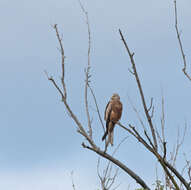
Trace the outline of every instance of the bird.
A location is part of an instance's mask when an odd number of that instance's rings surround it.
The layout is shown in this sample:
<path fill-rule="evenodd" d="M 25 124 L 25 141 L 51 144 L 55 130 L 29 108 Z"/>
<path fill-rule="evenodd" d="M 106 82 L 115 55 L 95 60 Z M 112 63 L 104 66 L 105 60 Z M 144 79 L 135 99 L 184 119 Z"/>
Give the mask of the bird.
<path fill-rule="evenodd" d="M 102 138 L 102 142 L 108 135 L 108 141 L 113 147 L 113 132 L 115 124 L 120 120 L 122 114 L 122 110 L 123 108 L 122 104 L 120 100 L 120 96 L 116 93 L 114 93 L 110 99 L 110 100 L 107 105 L 105 109 L 104 119 L 106 122 L 106 131 Z"/>

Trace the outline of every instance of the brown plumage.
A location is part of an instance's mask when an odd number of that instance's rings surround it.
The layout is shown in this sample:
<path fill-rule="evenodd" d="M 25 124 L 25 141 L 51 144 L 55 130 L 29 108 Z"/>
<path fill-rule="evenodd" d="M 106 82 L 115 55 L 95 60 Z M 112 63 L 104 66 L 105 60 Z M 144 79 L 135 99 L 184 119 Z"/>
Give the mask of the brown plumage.
<path fill-rule="evenodd" d="M 102 138 L 102 142 L 106 137 L 108 134 L 108 143 L 109 141 L 112 146 L 113 144 L 113 130 L 116 123 L 120 120 L 122 112 L 122 103 L 120 102 L 120 98 L 118 94 L 113 94 L 110 100 L 107 105 L 105 110 L 105 114 L 104 118 L 106 121 L 106 131 Z"/>

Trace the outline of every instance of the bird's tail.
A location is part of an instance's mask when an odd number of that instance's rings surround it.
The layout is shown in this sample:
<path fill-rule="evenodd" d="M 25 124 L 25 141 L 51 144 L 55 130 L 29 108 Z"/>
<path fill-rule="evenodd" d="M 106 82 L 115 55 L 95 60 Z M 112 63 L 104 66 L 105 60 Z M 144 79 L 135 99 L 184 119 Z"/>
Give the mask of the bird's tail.
<path fill-rule="evenodd" d="M 108 133 L 108 131 L 107 129 L 102 138 L 102 140 L 103 142 L 106 137 Z"/>

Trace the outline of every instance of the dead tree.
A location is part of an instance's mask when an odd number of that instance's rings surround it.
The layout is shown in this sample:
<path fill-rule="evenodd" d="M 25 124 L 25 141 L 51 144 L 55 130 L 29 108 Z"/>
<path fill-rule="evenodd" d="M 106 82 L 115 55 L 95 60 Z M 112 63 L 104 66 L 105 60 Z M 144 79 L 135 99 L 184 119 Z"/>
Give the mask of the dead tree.
<path fill-rule="evenodd" d="M 118 124 L 121 128 L 140 142 L 142 146 L 148 150 L 156 159 L 165 173 L 166 178 L 171 187 L 167 185 L 168 188 L 179 190 L 183 188 L 189 190 L 191 190 L 190 183 L 191 185 L 190 175 L 191 177 L 191 172 L 190 165 L 187 165 L 188 171 L 189 180 L 182 176 L 182 173 L 176 169 L 172 162 L 168 161 L 167 154 L 168 150 L 166 145 L 167 141 L 165 138 L 164 129 L 164 110 L 161 120 L 161 126 L 162 132 L 160 133 L 154 125 L 152 120 L 154 109 L 153 100 L 152 98 L 149 106 L 146 101 L 144 93 L 137 69 L 136 64 L 134 59 L 135 53 L 130 50 L 123 34 L 119 28 L 119 35 L 125 48 L 127 54 L 130 60 L 131 65 L 132 69 L 131 68 L 130 72 L 134 77 L 139 91 L 140 99 L 140 103 L 143 107 L 145 117 L 147 121 L 147 126 L 142 128 L 141 132 L 137 132 L 137 127 L 129 123 L 127 127 L 118 122 Z M 80 2 L 81 9 L 85 15 L 87 24 L 88 32 L 88 55 L 87 66 L 85 70 L 85 81 L 84 98 L 87 122 L 87 126 L 83 125 L 80 120 L 70 106 L 68 100 L 68 96 L 67 85 L 65 82 L 65 73 L 67 73 L 65 70 L 65 55 L 63 43 L 56 24 L 55 23 L 54 28 L 60 48 L 61 58 L 61 69 L 62 73 L 61 82 L 62 89 L 59 85 L 55 80 L 46 73 L 48 78 L 60 95 L 63 103 L 71 118 L 75 123 L 78 129 L 78 133 L 84 137 L 87 141 L 82 143 L 83 148 L 87 149 L 94 152 L 98 155 L 106 159 L 126 172 L 130 176 L 143 188 L 149 190 L 150 188 L 145 181 L 141 177 L 113 155 L 109 154 L 106 150 L 102 150 L 96 143 L 93 137 L 94 132 L 92 128 L 92 123 L 90 117 L 89 102 L 88 91 L 92 96 L 94 101 L 101 125 L 103 126 L 103 121 L 99 109 L 97 100 L 93 89 L 90 84 L 90 80 L 91 76 L 90 72 L 91 64 L 90 60 L 91 46 L 91 37 L 90 26 L 88 18 L 88 14 Z M 104 179 L 100 175 L 100 180 L 105 184 Z M 162 101 L 162 105 L 164 109 L 164 101 Z M 177 33 L 179 37 L 179 33 L 177 29 Z M 175 5 L 175 11 L 176 9 L 176 3 Z M 159 146 L 161 148 L 159 151 Z M 182 186 L 178 185 L 181 184 Z"/>

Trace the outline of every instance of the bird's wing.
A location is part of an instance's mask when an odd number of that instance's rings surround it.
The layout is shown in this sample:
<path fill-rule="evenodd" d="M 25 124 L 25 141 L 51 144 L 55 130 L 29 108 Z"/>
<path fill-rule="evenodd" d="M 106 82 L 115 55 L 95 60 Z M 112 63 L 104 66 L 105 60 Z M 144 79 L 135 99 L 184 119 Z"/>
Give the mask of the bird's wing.
<path fill-rule="evenodd" d="M 105 111 L 105 115 L 104 119 L 106 120 L 106 131 L 108 131 L 109 124 L 110 120 L 110 116 L 112 111 L 112 104 L 111 106 L 112 102 L 110 101 L 109 101 L 106 107 Z"/>
<path fill-rule="evenodd" d="M 109 113 L 111 109 L 111 103 L 110 100 L 106 106 L 104 114 L 104 120 L 106 120 L 107 121 Z"/>

